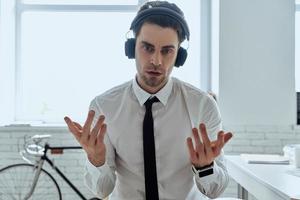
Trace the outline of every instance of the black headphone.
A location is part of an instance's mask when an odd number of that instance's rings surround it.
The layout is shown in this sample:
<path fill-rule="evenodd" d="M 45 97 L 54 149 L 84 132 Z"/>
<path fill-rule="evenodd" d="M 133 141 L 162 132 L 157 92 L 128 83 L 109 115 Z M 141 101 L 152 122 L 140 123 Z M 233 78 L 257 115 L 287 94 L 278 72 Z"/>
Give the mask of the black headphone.
<path fill-rule="evenodd" d="M 177 21 L 180 25 L 182 29 L 183 33 L 187 39 L 188 41 L 190 36 L 189 29 L 187 23 L 184 18 L 184 17 L 170 8 L 164 7 L 151 7 L 151 8 L 141 11 L 133 20 L 131 24 L 130 29 L 131 30 L 145 19 L 150 16 L 154 15 L 158 15 L 167 16 Z M 134 38 L 129 38 L 125 43 L 125 55 L 130 59 L 136 58 L 135 57 L 135 47 L 136 39 Z M 187 57 L 187 50 L 182 47 L 179 47 L 176 59 L 174 66 L 178 67 L 183 65 Z"/>

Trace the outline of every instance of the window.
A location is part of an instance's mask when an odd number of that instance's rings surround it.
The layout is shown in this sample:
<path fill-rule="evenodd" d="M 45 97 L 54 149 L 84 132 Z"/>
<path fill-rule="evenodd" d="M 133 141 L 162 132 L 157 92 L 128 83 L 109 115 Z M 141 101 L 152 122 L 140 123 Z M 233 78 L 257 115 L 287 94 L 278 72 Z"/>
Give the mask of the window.
<path fill-rule="evenodd" d="M 135 15 L 138 8 L 146 0 L 24 0 L 12 1 L 0 0 L 1 15 L 0 20 L 0 65 L 0 90 L 1 94 L 0 103 L 0 124 L 22 123 L 41 124 L 62 124 L 64 115 L 68 115 L 81 122 L 85 120 L 90 101 L 97 95 L 112 87 L 132 79 L 136 73 L 134 60 L 127 59 L 124 54 L 124 44 L 130 24 Z M 200 83 L 200 44 L 200 3 L 191 0 L 185 1 L 173 0 L 184 12 L 191 30 L 191 37 L 188 50 L 189 56 L 184 68 L 174 69 L 173 75 L 199 87 Z M 16 13 L 8 12 L 16 9 Z"/>

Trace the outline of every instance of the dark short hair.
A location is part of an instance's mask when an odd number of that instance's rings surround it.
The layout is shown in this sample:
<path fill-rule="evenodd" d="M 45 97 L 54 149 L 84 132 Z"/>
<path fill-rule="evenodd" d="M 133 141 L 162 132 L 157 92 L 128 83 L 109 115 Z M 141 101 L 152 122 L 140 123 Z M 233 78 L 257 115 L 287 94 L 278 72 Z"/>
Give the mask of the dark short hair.
<path fill-rule="evenodd" d="M 139 23 L 135 25 L 132 29 L 135 36 L 136 38 L 139 34 L 142 27 L 144 23 L 155 24 L 165 28 L 171 28 L 173 29 L 177 32 L 179 40 L 179 43 L 183 42 L 186 38 L 186 34 L 183 30 L 179 22 L 173 18 L 163 15 L 152 15 L 147 17 Z M 147 9 L 148 9 L 155 7 L 161 7 L 170 9 L 174 11 L 184 18 L 184 14 L 182 11 L 176 4 L 167 2 L 168 1 L 152 1 L 145 3 L 139 10 L 137 14 L 137 15 L 141 12 Z"/>

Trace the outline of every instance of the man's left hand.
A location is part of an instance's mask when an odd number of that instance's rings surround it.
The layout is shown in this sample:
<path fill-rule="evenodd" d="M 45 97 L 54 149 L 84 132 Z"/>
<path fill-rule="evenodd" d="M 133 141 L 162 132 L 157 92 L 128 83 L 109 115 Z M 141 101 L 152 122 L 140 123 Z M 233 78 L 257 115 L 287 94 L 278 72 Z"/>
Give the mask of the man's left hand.
<path fill-rule="evenodd" d="M 219 131 L 217 140 L 211 142 L 208 136 L 205 124 L 201 123 L 199 126 L 199 128 L 202 140 L 200 139 L 199 132 L 197 128 L 192 129 L 194 140 L 195 145 L 194 145 L 191 137 L 187 137 L 187 144 L 189 151 L 191 163 L 196 167 L 203 167 L 212 164 L 212 163 L 218 155 L 219 156 L 223 147 L 232 137 L 232 133 L 230 132 L 225 133 L 224 131 Z"/>

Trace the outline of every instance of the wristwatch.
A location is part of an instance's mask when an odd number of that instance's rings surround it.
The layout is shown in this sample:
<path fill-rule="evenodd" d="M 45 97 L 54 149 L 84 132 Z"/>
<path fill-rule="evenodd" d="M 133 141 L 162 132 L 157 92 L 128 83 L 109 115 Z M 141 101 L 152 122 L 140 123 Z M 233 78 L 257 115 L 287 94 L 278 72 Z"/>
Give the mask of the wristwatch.
<path fill-rule="evenodd" d="M 211 164 L 201 167 L 195 167 L 193 164 L 192 169 L 193 173 L 199 177 L 199 178 L 207 176 L 213 174 L 213 172 L 214 162 L 211 163 Z"/>

